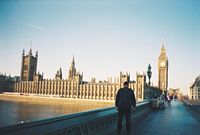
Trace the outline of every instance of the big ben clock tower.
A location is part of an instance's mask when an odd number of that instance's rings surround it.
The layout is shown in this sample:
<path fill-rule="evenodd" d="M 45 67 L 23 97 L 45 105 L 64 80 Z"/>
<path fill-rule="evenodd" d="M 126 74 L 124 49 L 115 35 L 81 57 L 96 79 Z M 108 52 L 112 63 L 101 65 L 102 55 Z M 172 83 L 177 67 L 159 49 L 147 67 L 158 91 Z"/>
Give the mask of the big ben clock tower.
<path fill-rule="evenodd" d="M 167 92 L 168 84 L 168 58 L 166 54 L 166 48 L 165 50 L 164 45 L 162 42 L 162 46 L 160 55 L 158 59 L 158 87 L 165 92 Z"/>

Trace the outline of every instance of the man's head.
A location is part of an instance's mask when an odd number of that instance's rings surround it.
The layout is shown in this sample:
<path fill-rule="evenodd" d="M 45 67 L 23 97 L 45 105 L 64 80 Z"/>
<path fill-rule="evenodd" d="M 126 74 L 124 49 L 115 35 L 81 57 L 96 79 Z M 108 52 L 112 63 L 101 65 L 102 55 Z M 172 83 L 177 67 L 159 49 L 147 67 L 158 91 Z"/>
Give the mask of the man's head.
<path fill-rule="evenodd" d="M 124 87 L 128 87 L 129 86 L 129 82 L 127 81 L 124 82 Z"/>

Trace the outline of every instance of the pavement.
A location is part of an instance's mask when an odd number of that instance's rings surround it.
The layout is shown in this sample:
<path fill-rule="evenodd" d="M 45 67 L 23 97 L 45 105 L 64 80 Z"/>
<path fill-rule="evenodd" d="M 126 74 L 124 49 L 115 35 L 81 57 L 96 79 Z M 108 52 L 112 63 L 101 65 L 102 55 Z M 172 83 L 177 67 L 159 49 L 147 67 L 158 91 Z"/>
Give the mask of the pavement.
<path fill-rule="evenodd" d="M 166 106 L 165 109 L 159 109 L 155 110 L 144 118 L 138 123 L 134 125 L 133 124 L 131 135 L 200 135 L 200 119 L 191 110 L 186 107 L 185 107 L 183 103 L 179 101 L 173 101 L 172 100 L 171 105 L 164 105 Z"/>

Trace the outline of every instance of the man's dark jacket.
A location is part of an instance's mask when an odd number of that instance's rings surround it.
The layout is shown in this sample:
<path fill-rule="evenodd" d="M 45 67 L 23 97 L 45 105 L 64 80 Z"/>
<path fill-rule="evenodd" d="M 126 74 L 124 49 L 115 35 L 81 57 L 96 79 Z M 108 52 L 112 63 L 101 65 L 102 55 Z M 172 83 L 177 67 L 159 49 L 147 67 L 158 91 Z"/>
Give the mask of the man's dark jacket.
<path fill-rule="evenodd" d="M 115 102 L 115 106 L 118 107 L 129 107 L 133 106 L 134 108 L 136 107 L 136 103 L 135 96 L 133 90 L 128 88 L 129 87 L 125 87 L 123 88 L 122 88 L 118 90 Z"/>

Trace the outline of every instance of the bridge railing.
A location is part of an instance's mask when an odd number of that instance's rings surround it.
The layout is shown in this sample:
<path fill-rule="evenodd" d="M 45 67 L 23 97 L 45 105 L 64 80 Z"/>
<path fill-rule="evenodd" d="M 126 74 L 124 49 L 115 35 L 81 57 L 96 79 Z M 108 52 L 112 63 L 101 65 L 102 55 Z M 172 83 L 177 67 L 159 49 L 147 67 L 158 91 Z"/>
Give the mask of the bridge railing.
<path fill-rule="evenodd" d="M 0 135 L 23 135 L 27 134 L 32 135 L 95 135 L 93 134 L 101 135 L 111 133 L 115 131 L 116 130 L 117 120 L 117 112 L 115 108 L 116 107 L 108 107 L 110 108 L 105 108 L 89 111 L 73 114 L 56 117 L 37 121 L 33 121 L 28 123 L 23 123 L 6 127 L 0 128 Z M 141 118 L 150 111 L 149 102 L 150 101 L 145 101 L 137 103 L 135 112 L 133 112 L 131 117 L 133 120 L 133 122 L 135 122 Z M 122 124 L 125 124 L 125 120 L 124 123 Z"/>
<path fill-rule="evenodd" d="M 191 109 L 195 112 L 197 112 L 195 113 L 199 116 L 197 117 L 200 117 L 200 100 L 189 100 L 184 99 L 180 100 L 184 103 L 184 105 Z"/>

